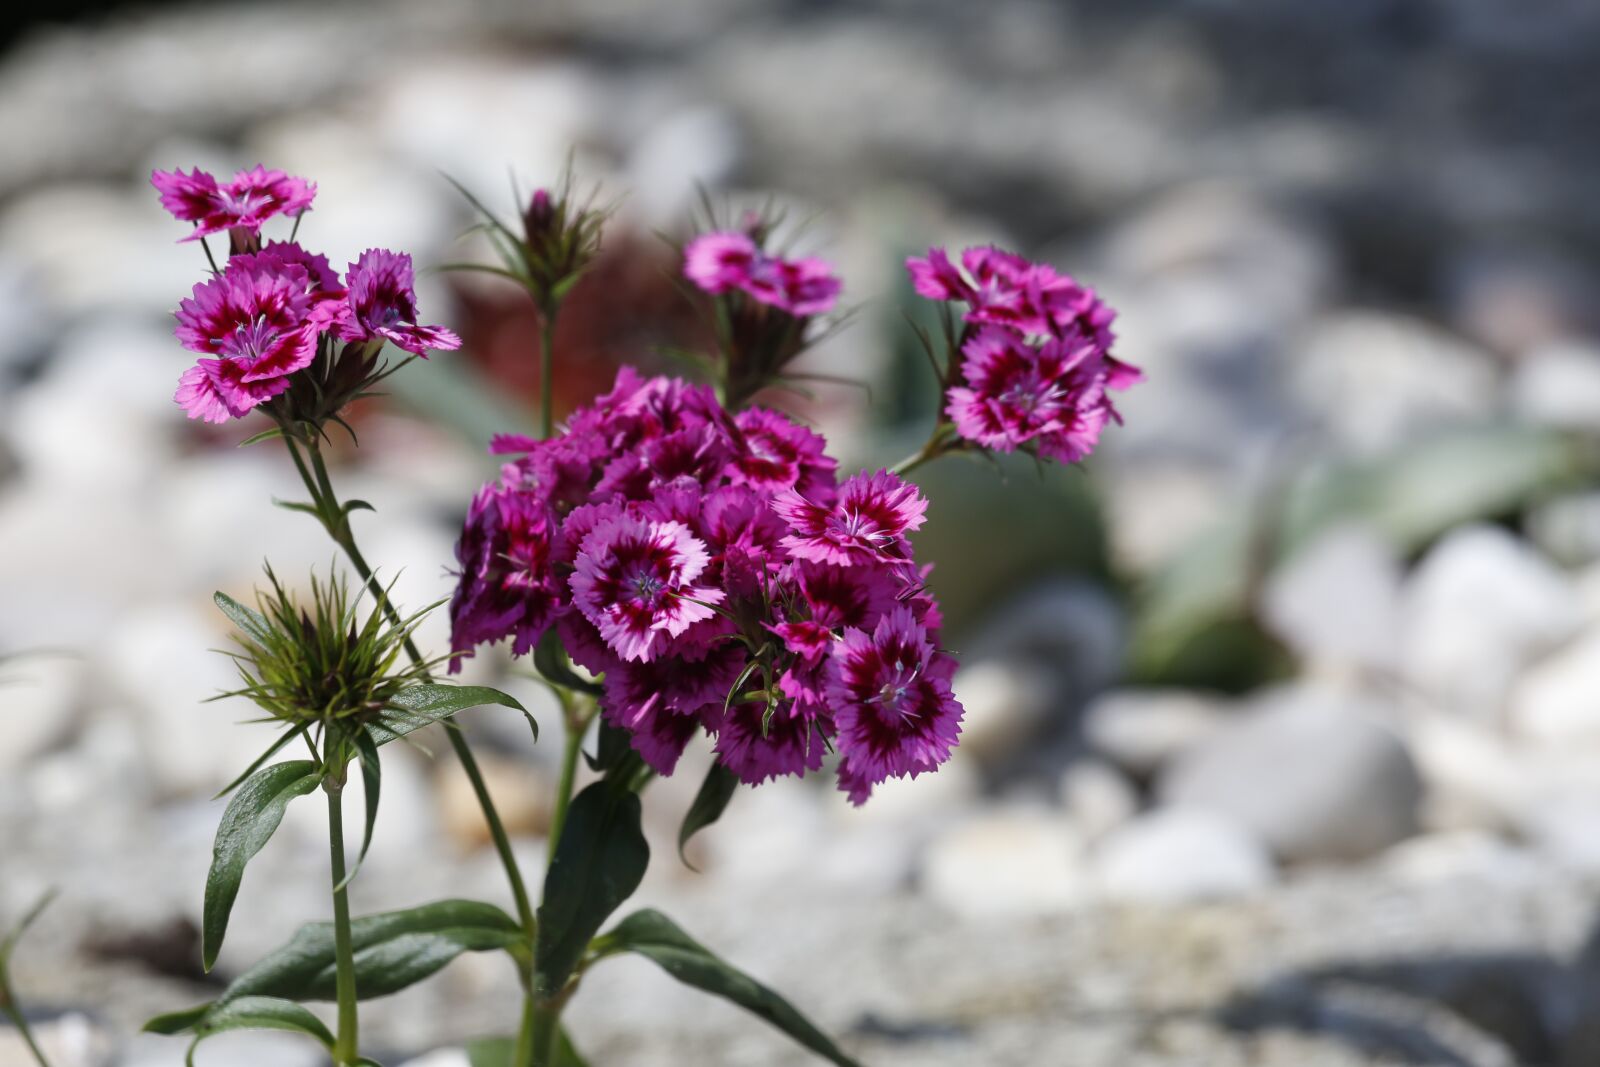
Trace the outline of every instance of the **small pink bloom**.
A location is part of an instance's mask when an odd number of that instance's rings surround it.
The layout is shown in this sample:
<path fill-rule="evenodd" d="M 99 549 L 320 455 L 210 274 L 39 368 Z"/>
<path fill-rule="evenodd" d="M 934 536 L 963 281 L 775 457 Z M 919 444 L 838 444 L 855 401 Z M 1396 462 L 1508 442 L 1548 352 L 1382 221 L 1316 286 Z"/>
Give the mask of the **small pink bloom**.
<path fill-rule="evenodd" d="M 955 661 L 936 651 L 925 630 L 903 606 L 881 618 L 872 632 L 849 627 L 832 654 L 828 693 L 838 731 L 837 744 L 843 758 L 839 770 L 840 785 L 857 805 L 864 802 L 875 784 L 889 777 L 912 776 L 935 769 L 948 758 L 959 736 L 963 711 L 950 690 Z"/>
<path fill-rule="evenodd" d="M 368 249 L 347 270 L 348 302 L 341 310 L 334 328 L 341 340 L 350 342 L 387 341 L 406 351 L 425 357 L 428 349 L 451 350 L 461 347 L 460 338 L 444 327 L 418 325 L 412 261 L 410 255 L 377 249 Z"/>
<path fill-rule="evenodd" d="M 783 776 L 800 774 L 820 768 L 828 746 L 812 708 L 798 703 L 789 703 L 776 709 L 770 720 L 765 722 L 766 705 L 761 702 L 732 704 L 721 722 L 714 748 L 719 761 L 746 784 L 754 785 Z"/>
<path fill-rule="evenodd" d="M 684 275 L 705 291 L 715 295 L 738 289 L 760 302 L 800 317 L 824 314 L 833 308 L 841 289 L 841 284 L 827 261 L 814 257 L 792 260 L 766 253 L 750 235 L 738 232 L 720 231 L 701 235 L 690 242 L 685 250 Z"/>
<path fill-rule="evenodd" d="M 450 604 L 453 653 L 467 653 L 480 644 L 513 637 L 513 655 L 528 654 L 566 605 L 566 586 L 554 569 L 552 543 L 556 535 L 556 520 L 547 507 L 534 496 L 492 484 L 485 486 L 474 499 L 455 552 L 462 576 Z M 459 671 L 462 658 L 458 655 L 451 663 L 452 672 Z"/>
<path fill-rule="evenodd" d="M 709 558 L 705 546 L 682 523 L 650 521 L 624 513 L 601 521 L 583 538 L 571 583 L 576 607 L 595 625 L 605 642 L 625 660 L 649 660 L 658 653 L 661 636 L 678 637 L 693 623 L 714 617 L 712 606 L 726 599 L 722 590 L 692 584 L 705 568 Z"/>
<path fill-rule="evenodd" d="M 822 437 L 777 412 L 762 408 L 749 408 L 734 417 L 738 432 L 737 448 L 726 472 L 732 481 L 768 492 L 796 489 L 802 493 L 813 494 L 833 484 L 838 463 L 825 454 L 826 442 Z"/>
<path fill-rule="evenodd" d="M 974 294 L 974 290 L 951 261 L 943 248 L 930 248 L 926 257 L 907 257 L 905 264 L 916 292 L 927 299 L 938 301 L 970 301 Z"/>
<path fill-rule="evenodd" d="M 297 216 L 309 209 L 315 196 L 315 185 L 277 170 L 269 170 L 259 165 L 253 169 L 238 172 L 230 182 L 220 185 L 213 176 L 197 169 L 186 176 L 181 169 L 170 172 L 155 170 L 150 178 L 159 194 L 162 205 L 179 220 L 196 223 L 196 228 L 185 240 L 195 240 L 211 234 L 236 230 L 256 235 L 265 221 L 278 215 Z"/>
<path fill-rule="evenodd" d="M 1110 412 L 1104 394 L 1104 378 L 1094 345 L 1078 336 L 1050 340 L 1036 346 L 1010 330 L 985 326 L 965 344 L 962 371 L 966 384 L 949 390 L 947 411 L 961 436 L 987 448 L 1008 453 L 1029 444 L 1043 457 L 1070 463 L 1083 459 L 1093 450 Z"/>
<path fill-rule="evenodd" d="M 743 665 L 738 646 L 724 645 L 697 659 L 673 656 L 640 663 L 618 663 L 605 671 L 605 696 L 602 712 L 609 723 L 630 732 L 633 748 L 658 773 L 670 776 L 689 739 L 702 727 L 715 728 L 720 722 L 723 705 Z"/>
<path fill-rule="evenodd" d="M 923 525 L 927 502 L 915 487 L 887 470 L 871 474 L 862 473 L 847 480 L 840 488 L 837 499 L 830 503 L 816 502 L 791 489 L 773 498 L 772 507 L 789 525 L 792 533 L 781 542 L 795 558 L 849 566 L 871 563 L 904 561 L 910 555 L 904 536 Z"/>

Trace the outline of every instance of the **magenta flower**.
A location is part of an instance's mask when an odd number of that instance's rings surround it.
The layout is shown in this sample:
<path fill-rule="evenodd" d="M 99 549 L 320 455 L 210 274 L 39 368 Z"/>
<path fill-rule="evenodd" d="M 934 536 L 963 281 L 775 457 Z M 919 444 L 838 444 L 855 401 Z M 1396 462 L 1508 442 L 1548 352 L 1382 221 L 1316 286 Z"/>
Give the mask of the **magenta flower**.
<path fill-rule="evenodd" d="M 792 260 L 766 253 L 750 235 L 731 231 L 718 231 L 700 235 L 685 247 L 684 274 L 701 289 L 716 296 L 737 288 L 759 302 L 782 310 L 796 317 L 805 317 L 827 313 L 834 307 L 842 285 L 827 261 L 814 257 Z"/>
<path fill-rule="evenodd" d="M 274 263 L 257 264 L 244 257 L 246 262 L 225 270 L 223 274 L 195 286 L 191 297 L 181 302 L 176 314 L 178 339 L 186 348 L 206 356 L 182 376 L 175 398 L 190 417 L 218 423 L 247 414 L 252 408 L 289 388 L 288 376 L 312 363 L 316 352 L 316 326 L 310 321 L 311 283 L 306 268 L 294 264 Z"/>
<path fill-rule="evenodd" d="M 709 558 L 705 545 L 680 522 L 649 521 L 624 513 L 599 522 L 583 539 L 571 581 L 574 603 L 582 614 L 593 623 L 608 646 L 625 660 L 649 660 L 660 652 L 662 634 L 677 638 L 693 623 L 714 617 L 713 606 L 726 598 L 722 590 L 692 584 L 705 568 Z"/>
<path fill-rule="evenodd" d="M 826 442 L 822 437 L 777 412 L 761 408 L 750 408 L 736 415 L 737 436 L 735 454 L 727 470 L 728 477 L 737 484 L 749 485 L 768 492 L 795 489 L 804 494 L 814 494 L 832 486 L 838 463 L 825 454 Z"/>
<path fill-rule="evenodd" d="M 734 703 L 721 721 L 714 748 L 719 761 L 745 784 L 754 785 L 783 776 L 803 774 L 820 768 L 828 747 L 814 709 L 795 703 L 783 706 L 764 724 L 766 707 L 763 702 Z"/>
<path fill-rule="evenodd" d="M 904 561 L 910 557 L 905 535 L 923 525 L 927 503 L 916 487 L 888 471 L 853 476 L 840 487 L 836 500 L 819 503 L 791 489 L 773 498 L 772 507 L 789 524 L 791 533 L 781 542 L 795 558 L 848 566 L 877 562 Z"/>
<path fill-rule="evenodd" d="M 874 785 L 890 777 L 914 776 L 932 770 L 947 759 L 958 739 L 963 710 L 950 689 L 955 661 L 936 651 L 925 629 L 903 606 L 881 617 L 872 631 L 848 627 L 832 655 L 828 693 L 838 731 L 837 745 L 843 758 L 838 772 L 840 785 L 857 805 L 864 803 Z"/>
<path fill-rule="evenodd" d="M 177 219 L 196 223 L 195 230 L 182 240 L 187 241 L 226 231 L 239 231 L 254 237 L 265 221 L 278 215 L 297 216 L 310 208 L 316 192 L 315 185 L 277 170 L 258 167 L 238 172 L 229 183 L 221 184 L 211 175 L 197 169 L 187 175 L 181 170 L 152 172 L 151 181 L 158 191 L 162 205 Z"/>
<path fill-rule="evenodd" d="M 512 636 L 514 656 L 526 654 L 534 648 L 545 631 L 566 605 L 566 585 L 554 570 L 552 542 L 556 528 L 554 517 L 536 498 L 491 484 L 479 491 L 472 504 L 455 553 L 462 577 L 451 600 L 452 652 L 465 653 L 482 643 Z M 452 673 L 460 670 L 460 655 L 450 662 Z"/>
<path fill-rule="evenodd" d="M 1007 453 L 1028 445 L 1041 457 L 1072 463 L 1092 453 L 1110 413 L 1094 345 L 1077 335 L 1032 345 L 1015 332 L 995 327 L 983 327 L 963 347 L 962 375 L 966 384 L 949 389 L 947 411 L 961 437 L 988 448 Z"/>
<path fill-rule="evenodd" d="M 340 339 L 349 342 L 387 341 L 408 352 L 425 357 L 429 349 L 451 350 L 461 347 L 460 338 L 444 327 L 418 325 L 412 261 L 410 255 L 377 249 L 368 249 L 347 270 L 348 302 L 340 311 L 334 328 Z"/>
<path fill-rule="evenodd" d="M 633 747 L 648 764 L 660 774 L 670 775 L 689 740 L 700 729 L 716 730 L 720 724 L 723 704 L 743 665 L 737 647 L 725 645 L 698 659 L 673 656 L 640 663 L 618 663 L 605 670 L 605 698 L 602 711 L 608 723 L 630 732 Z"/>

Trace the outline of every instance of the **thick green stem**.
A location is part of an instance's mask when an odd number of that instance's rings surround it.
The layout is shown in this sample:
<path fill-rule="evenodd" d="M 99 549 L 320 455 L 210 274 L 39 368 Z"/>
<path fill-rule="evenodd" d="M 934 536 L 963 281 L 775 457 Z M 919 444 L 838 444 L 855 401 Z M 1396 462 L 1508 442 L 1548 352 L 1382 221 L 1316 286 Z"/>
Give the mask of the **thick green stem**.
<path fill-rule="evenodd" d="M 337 1033 L 333 1060 L 340 1067 L 352 1064 L 359 1058 L 357 1001 L 351 929 L 347 890 L 344 885 L 346 874 L 342 812 L 342 786 L 329 781 L 324 787 L 327 794 L 331 875 L 333 888 L 337 1010 Z"/>
<path fill-rule="evenodd" d="M 556 323 L 560 302 L 552 300 L 541 309 L 542 329 L 540 355 L 540 437 L 551 438 L 554 429 L 553 408 L 553 348 Z"/>
<path fill-rule="evenodd" d="M 532 1032 L 532 1067 L 554 1067 L 560 1014 L 564 1004 L 564 998 L 558 997 L 550 999 L 541 999 L 535 1002 L 533 1009 Z"/>
<path fill-rule="evenodd" d="M 593 717 L 588 711 L 576 710 L 568 718 L 561 770 L 547 841 L 548 861 L 553 861 L 573 794 L 578 761 L 584 736 Z"/>

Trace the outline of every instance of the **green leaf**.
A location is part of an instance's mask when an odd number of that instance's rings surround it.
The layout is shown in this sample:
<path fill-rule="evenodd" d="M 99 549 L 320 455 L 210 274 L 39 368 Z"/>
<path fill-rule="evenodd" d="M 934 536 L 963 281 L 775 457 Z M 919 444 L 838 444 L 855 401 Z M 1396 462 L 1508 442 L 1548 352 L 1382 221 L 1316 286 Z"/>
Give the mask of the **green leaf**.
<path fill-rule="evenodd" d="M 554 629 L 544 634 L 534 651 L 534 666 L 547 681 L 571 690 L 597 696 L 603 695 L 603 687 L 578 675 L 569 664 Z"/>
<path fill-rule="evenodd" d="M 307 1009 L 291 1001 L 272 997 L 252 996 L 239 998 L 226 1004 L 220 1004 L 208 1012 L 196 1029 L 196 1042 L 217 1033 L 235 1030 L 277 1030 L 304 1033 L 316 1039 L 331 1050 L 336 1040 L 324 1023 Z"/>
<path fill-rule="evenodd" d="M 250 640 L 258 644 L 266 644 L 271 637 L 271 629 L 265 617 L 258 612 L 242 604 L 218 590 L 214 595 L 214 603 Z"/>
<path fill-rule="evenodd" d="M 274 427 L 254 434 L 240 442 L 237 447 L 243 448 L 275 437 L 282 436 L 282 431 L 279 427 Z"/>
<path fill-rule="evenodd" d="M 360 510 L 375 512 L 376 510 L 372 504 L 362 499 L 352 499 L 345 502 L 342 506 L 342 511 L 347 515 Z"/>
<path fill-rule="evenodd" d="M 632 748 L 630 736 L 627 731 L 614 726 L 602 719 L 598 731 L 597 753 L 593 758 L 585 757 L 591 768 L 597 772 L 608 773 L 614 768 L 620 767 L 632 757 L 637 758 Z"/>
<path fill-rule="evenodd" d="M 153 1017 L 144 1024 L 141 1031 L 169 1036 L 192 1031 L 212 1009 L 213 1004 L 209 1002 L 196 1007 Z"/>
<path fill-rule="evenodd" d="M 204 896 L 202 934 L 204 967 L 208 971 L 214 966 L 227 927 L 229 916 L 247 863 L 266 844 L 279 825 L 289 801 L 313 791 L 320 782 L 320 771 L 311 761 L 292 761 L 263 768 L 244 782 L 230 800 L 218 828 Z"/>
<path fill-rule="evenodd" d="M 272 501 L 273 505 L 286 510 L 301 512 L 312 516 L 320 520 L 323 518 L 321 511 L 311 503 L 287 501 L 274 497 Z"/>
<path fill-rule="evenodd" d="M 689 865 L 683 851 L 694 834 L 717 821 L 733 797 L 739 783 L 738 778 L 719 762 L 712 765 L 681 824 L 678 840 L 679 854 L 685 865 Z"/>
<path fill-rule="evenodd" d="M 242 783 L 259 770 L 263 765 L 291 742 L 306 732 L 311 724 L 302 724 L 285 731 L 236 778 L 216 793 L 211 799 L 215 800 L 220 799 L 232 792 Z"/>
<path fill-rule="evenodd" d="M 470 1067 L 513 1067 L 516 1053 L 516 1039 L 511 1037 L 495 1037 L 469 1041 L 465 1047 Z M 587 1063 L 574 1047 L 565 1027 L 558 1027 L 552 1067 L 587 1067 Z"/>
<path fill-rule="evenodd" d="M 807 1049 L 841 1067 L 860 1066 L 795 1009 L 786 999 L 711 953 L 660 912 L 646 908 L 629 916 L 597 943 L 607 950 L 628 950 L 650 959 L 679 981 L 732 1002 L 770 1023 Z"/>
<path fill-rule="evenodd" d="M 381 766 L 375 741 L 367 731 L 356 731 L 354 736 L 363 778 L 365 801 L 365 818 L 362 844 L 355 863 L 335 890 L 346 888 L 353 880 L 363 864 L 371 845 L 378 811 L 381 785 Z"/>
<path fill-rule="evenodd" d="M 641 805 L 637 795 L 604 781 L 591 784 L 573 800 L 544 884 L 544 903 L 539 907 L 536 955 L 536 981 L 547 996 L 561 989 L 604 921 L 639 886 L 649 862 L 649 848 L 640 827 Z"/>
<path fill-rule="evenodd" d="M 457 686 L 429 683 L 406 688 L 391 698 L 390 706 L 366 727 L 376 745 L 382 745 L 410 733 L 448 718 L 461 710 L 484 705 L 494 704 L 512 708 L 524 714 L 533 726 L 537 738 L 537 725 L 532 716 L 516 699 L 496 689 L 480 686 Z"/>

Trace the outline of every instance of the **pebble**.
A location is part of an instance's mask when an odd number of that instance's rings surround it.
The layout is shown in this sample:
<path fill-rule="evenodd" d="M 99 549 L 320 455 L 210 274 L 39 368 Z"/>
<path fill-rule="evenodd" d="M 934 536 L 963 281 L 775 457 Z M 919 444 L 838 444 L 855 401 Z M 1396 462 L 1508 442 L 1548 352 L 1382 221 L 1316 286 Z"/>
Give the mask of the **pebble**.
<path fill-rule="evenodd" d="M 923 859 L 920 882 L 922 890 L 934 901 L 965 920 L 994 920 L 1053 914 L 1068 910 L 1083 899 L 1088 887 L 1081 840 L 1070 819 L 1057 813 L 1023 808 L 988 811 L 957 824 L 932 843 Z"/>
<path fill-rule="evenodd" d="M 1158 903 L 1178 903 L 1252 892 L 1265 888 L 1273 882 L 1273 863 L 1264 845 L 1231 818 L 1202 808 L 1159 808 L 1115 830 L 1097 845 L 1094 856 L 1095 881 L 1100 892 L 1113 899 Z"/>

